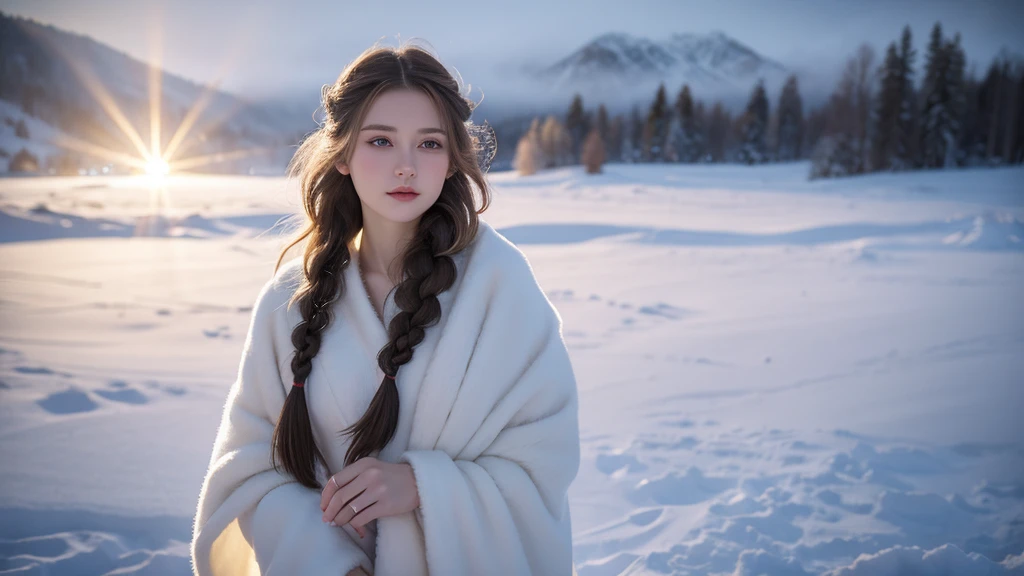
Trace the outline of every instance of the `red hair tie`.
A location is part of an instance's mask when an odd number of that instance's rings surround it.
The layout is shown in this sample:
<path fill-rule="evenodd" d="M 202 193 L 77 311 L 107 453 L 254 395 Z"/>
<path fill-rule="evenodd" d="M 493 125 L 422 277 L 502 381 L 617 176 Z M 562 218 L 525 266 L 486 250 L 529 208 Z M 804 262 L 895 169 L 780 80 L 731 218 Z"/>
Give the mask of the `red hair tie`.
<path fill-rule="evenodd" d="M 390 375 L 386 374 L 385 373 L 385 377 L 390 379 L 395 380 L 395 376 Z"/>

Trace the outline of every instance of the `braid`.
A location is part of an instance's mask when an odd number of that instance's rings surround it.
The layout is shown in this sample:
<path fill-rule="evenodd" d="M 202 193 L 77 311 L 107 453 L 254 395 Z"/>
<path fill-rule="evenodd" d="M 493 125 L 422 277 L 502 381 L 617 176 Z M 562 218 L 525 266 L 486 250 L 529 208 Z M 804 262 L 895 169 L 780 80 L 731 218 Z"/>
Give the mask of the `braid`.
<path fill-rule="evenodd" d="M 360 420 L 342 432 L 352 434 L 352 442 L 346 454 L 346 466 L 383 448 L 393 437 L 398 425 L 399 409 L 399 395 L 395 378 L 400 367 L 412 359 L 414 347 L 424 339 L 426 328 L 436 323 L 441 317 L 441 307 L 437 295 L 453 286 L 458 271 L 452 258 L 447 255 L 454 242 L 454 226 L 445 210 L 434 206 L 423 215 L 416 234 L 406 251 L 403 263 L 404 278 L 395 291 L 395 302 L 401 311 L 392 320 L 389 326 L 389 342 L 378 353 L 378 364 L 385 375 L 369 407 Z"/>
<path fill-rule="evenodd" d="M 347 244 L 340 242 L 336 249 L 320 251 L 309 261 L 306 277 L 312 279 L 297 299 L 303 320 L 292 330 L 291 339 L 295 352 L 291 364 L 295 385 L 290 390 L 282 408 L 278 424 L 275 428 L 272 442 L 275 470 L 279 459 L 286 470 L 292 473 L 301 484 L 313 488 L 319 488 L 314 467 L 318 461 L 326 465 L 326 461 L 315 443 L 304 390 L 304 385 L 312 369 L 312 360 L 320 350 L 322 333 L 331 321 L 331 305 L 338 295 L 344 292 L 344 279 L 342 273 L 335 273 L 334 269 L 342 270 L 351 261 Z"/>
<path fill-rule="evenodd" d="M 276 470 L 279 464 L 305 486 L 316 487 L 316 462 L 326 463 L 315 442 L 304 390 L 312 369 L 312 361 L 321 348 L 322 333 L 331 322 L 332 303 L 344 294 L 343 271 L 351 262 L 350 242 L 363 227 L 362 205 L 350 174 L 343 174 L 339 164 L 350 162 L 362 121 L 377 96 L 390 89 L 419 89 L 436 107 L 450 141 L 450 170 L 437 201 L 422 214 L 415 234 L 402 253 L 403 279 L 396 288 L 395 300 L 400 310 L 388 327 L 388 343 L 378 352 L 377 363 L 385 375 L 366 413 L 353 425 L 342 432 L 352 433 L 352 443 L 346 456 L 346 465 L 385 447 L 398 429 L 399 399 L 396 377 L 400 367 L 411 361 L 415 347 L 425 338 L 425 330 L 440 319 L 442 313 L 438 295 L 454 285 L 457 270 L 451 256 L 470 246 L 478 231 L 478 215 L 490 205 L 490 191 L 484 173 L 495 151 L 493 130 L 476 130 L 469 119 L 476 104 L 462 94 L 461 85 L 430 52 L 411 45 L 397 49 L 372 48 L 351 63 L 333 85 L 322 90 L 322 103 L 326 116 L 320 128 L 303 139 L 289 164 L 289 174 L 297 177 L 307 218 L 304 229 L 280 253 L 277 268 L 291 248 L 304 241 L 304 280 L 289 302 L 300 307 L 302 319 L 290 334 L 295 356 L 290 360 L 295 384 L 288 393 L 272 436 L 271 460 Z M 476 191 L 481 201 L 477 208 Z"/>

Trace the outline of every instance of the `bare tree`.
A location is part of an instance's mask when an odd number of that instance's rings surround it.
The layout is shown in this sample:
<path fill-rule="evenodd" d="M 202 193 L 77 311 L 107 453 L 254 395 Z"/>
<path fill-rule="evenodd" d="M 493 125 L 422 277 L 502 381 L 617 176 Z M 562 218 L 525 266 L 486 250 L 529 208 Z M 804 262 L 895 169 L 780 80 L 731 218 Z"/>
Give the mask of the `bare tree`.
<path fill-rule="evenodd" d="M 862 44 L 851 62 L 853 69 L 853 92 L 854 96 L 853 111 L 855 115 L 853 121 L 853 135 L 859 162 L 858 172 L 862 172 L 866 169 L 869 147 L 868 143 L 872 98 L 875 82 L 874 67 L 875 53 L 873 48 L 866 44 Z"/>
<path fill-rule="evenodd" d="M 824 111 L 824 127 L 822 138 L 817 141 L 812 157 L 811 178 L 859 174 L 867 171 L 869 149 L 869 128 L 875 75 L 873 70 L 874 50 L 864 43 L 847 63 L 843 74 Z"/>
<path fill-rule="evenodd" d="M 544 164 L 544 152 L 542 148 L 540 122 L 538 118 L 534 118 L 528 131 L 525 135 L 521 137 L 517 145 L 515 156 L 513 160 L 513 167 L 522 175 L 528 175 L 536 173 Z"/>
<path fill-rule="evenodd" d="M 523 136 L 518 143 L 514 160 L 513 165 L 520 175 L 531 175 L 537 172 L 540 154 L 538 154 L 531 139 L 527 136 Z"/>
<path fill-rule="evenodd" d="M 548 168 L 557 166 L 560 160 L 559 141 L 559 133 L 561 129 L 558 121 L 553 115 L 549 115 L 540 130 L 540 136 L 539 141 L 543 159 L 542 168 Z"/>
<path fill-rule="evenodd" d="M 875 80 L 873 72 L 874 51 L 868 44 L 862 44 L 854 56 L 848 60 L 842 76 L 837 87 L 830 100 L 825 135 L 838 137 L 847 140 L 850 157 L 844 160 L 847 174 L 856 174 L 864 172 L 867 166 L 869 127 L 873 89 Z"/>
<path fill-rule="evenodd" d="M 601 172 L 601 167 L 605 160 L 605 149 L 603 141 L 597 129 L 593 128 L 589 133 L 582 147 L 581 156 L 587 174 L 596 174 Z"/>

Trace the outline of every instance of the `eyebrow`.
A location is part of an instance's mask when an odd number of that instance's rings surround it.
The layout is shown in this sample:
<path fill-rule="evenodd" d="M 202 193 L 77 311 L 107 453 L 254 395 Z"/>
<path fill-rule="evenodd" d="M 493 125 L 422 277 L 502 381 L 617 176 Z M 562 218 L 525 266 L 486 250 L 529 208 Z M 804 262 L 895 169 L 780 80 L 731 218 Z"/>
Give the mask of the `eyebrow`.
<path fill-rule="evenodd" d="M 379 124 L 370 124 L 361 128 L 361 131 L 375 130 L 391 132 L 398 132 L 395 127 Z M 422 134 L 438 133 L 447 136 L 446 131 L 440 128 L 423 128 L 417 131 Z"/>

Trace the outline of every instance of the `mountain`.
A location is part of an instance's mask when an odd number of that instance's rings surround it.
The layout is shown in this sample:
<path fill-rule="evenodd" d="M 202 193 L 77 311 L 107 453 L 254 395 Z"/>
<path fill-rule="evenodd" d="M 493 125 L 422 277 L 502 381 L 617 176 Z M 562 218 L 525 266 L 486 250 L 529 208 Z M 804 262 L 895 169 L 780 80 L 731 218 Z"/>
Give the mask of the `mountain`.
<path fill-rule="evenodd" d="M 0 156 L 11 157 L 22 148 L 39 157 L 41 173 L 58 166 L 65 173 L 106 164 L 111 160 L 67 148 L 62 142 L 69 138 L 115 152 L 138 158 L 142 155 L 107 109 L 115 108 L 134 129 L 147 150 L 150 146 L 150 66 L 97 41 L 30 20 L 0 13 L 0 100 L 6 101 L 0 108 L 3 114 L 0 136 Z M 289 148 L 315 126 L 308 110 L 290 106 L 254 102 L 160 71 L 160 137 L 162 151 L 198 101 L 207 102 L 174 159 L 261 149 L 261 153 L 196 167 L 197 172 L 281 172 L 293 150 Z M 14 127 L 20 124 L 37 127 L 26 134 L 15 135 Z M 114 106 L 104 106 L 105 92 Z"/>
<path fill-rule="evenodd" d="M 536 77 L 548 85 L 551 90 L 571 90 L 614 99 L 616 95 L 649 94 L 651 86 L 664 81 L 672 91 L 687 82 L 696 93 L 710 95 L 747 95 L 756 81 L 761 78 L 769 85 L 781 84 L 788 72 L 784 66 L 767 58 L 725 34 L 717 31 L 706 34 L 675 34 L 666 39 L 654 40 L 623 33 L 607 33 L 596 38 L 562 59 L 538 72 Z"/>

